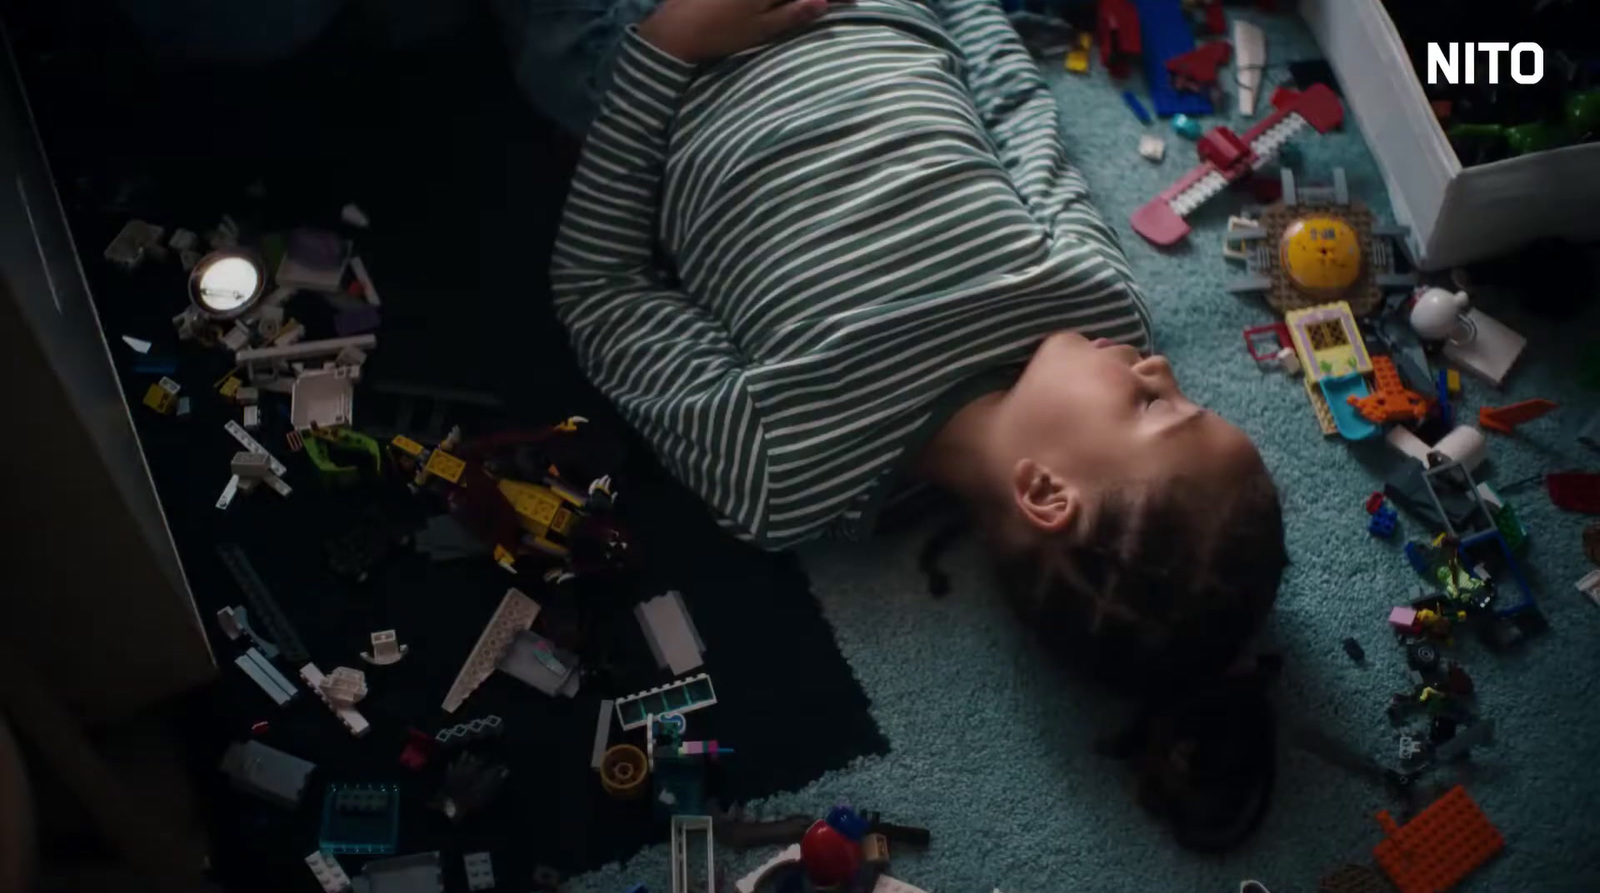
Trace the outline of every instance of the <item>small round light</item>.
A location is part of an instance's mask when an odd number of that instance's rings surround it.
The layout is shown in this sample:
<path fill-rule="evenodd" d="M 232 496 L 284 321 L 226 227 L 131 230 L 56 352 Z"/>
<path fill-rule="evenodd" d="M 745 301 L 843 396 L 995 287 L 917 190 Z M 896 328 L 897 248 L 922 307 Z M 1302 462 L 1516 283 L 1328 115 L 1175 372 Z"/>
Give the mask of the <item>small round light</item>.
<path fill-rule="evenodd" d="M 191 301 L 204 315 L 216 319 L 233 319 L 249 311 L 260 298 L 264 289 L 265 279 L 261 263 L 251 254 L 235 250 L 213 252 L 199 261 L 191 273 L 189 284 Z"/>

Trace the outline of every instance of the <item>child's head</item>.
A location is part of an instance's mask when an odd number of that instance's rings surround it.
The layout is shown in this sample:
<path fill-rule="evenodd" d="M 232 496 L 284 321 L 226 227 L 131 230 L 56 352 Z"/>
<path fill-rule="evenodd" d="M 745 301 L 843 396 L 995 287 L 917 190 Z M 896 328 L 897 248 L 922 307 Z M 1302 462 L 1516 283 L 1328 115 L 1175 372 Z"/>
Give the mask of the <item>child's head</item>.
<path fill-rule="evenodd" d="M 995 406 L 988 435 L 997 465 L 991 477 L 1001 494 L 982 508 L 984 525 L 998 549 L 1003 576 L 1023 616 L 1057 651 L 1114 682 L 1141 689 L 1222 670 L 1272 605 L 1287 560 L 1277 493 L 1257 450 L 1242 431 L 1184 397 L 1165 358 L 1063 332 L 1044 341 L 1017 383 Z"/>

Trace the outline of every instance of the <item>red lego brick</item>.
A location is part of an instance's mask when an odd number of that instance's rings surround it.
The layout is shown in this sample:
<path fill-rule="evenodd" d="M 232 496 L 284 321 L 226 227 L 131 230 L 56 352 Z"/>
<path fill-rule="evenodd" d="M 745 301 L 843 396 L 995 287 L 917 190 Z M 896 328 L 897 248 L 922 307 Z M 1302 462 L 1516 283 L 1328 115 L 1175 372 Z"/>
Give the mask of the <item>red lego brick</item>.
<path fill-rule="evenodd" d="M 1374 858 L 1401 893 L 1444 893 L 1504 847 L 1503 838 L 1461 786 L 1456 786 L 1405 825 L 1397 826 L 1387 811 L 1380 811 L 1376 817 L 1387 837 L 1374 848 Z"/>
<path fill-rule="evenodd" d="M 1226 18 L 1220 0 L 1214 0 L 1204 8 L 1204 26 L 1207 33 L 1214 35 L 1224 35 L 1227 30 Z"/>
<path fill-rule="evenodd" d="M 1374 514 L 1383 506 L 1385 498 L 1383 493 L 1375 491 L 1369 495 L 1364 504 L 1364 508 L 1369 515 Z"/>
<path fill-rule="evenodd" d="M 1225 41 L 1216 41 L 1166 60 L 1166 67 L 1176 88 L 1182 90 L 1203 91 L 1217 82 L 1220 67 L 1228 62 L 1232 54 L 1232 45 Z"/>
<path fill-rule="evenodd" d="M 1480 407 L 1478 417 L 1480 427 L 1503 434 L 1511 434 L 1518 425 L 1540 418 L 1559 407 L 1555 402 L 1541 398 L 1536 398 L 1518 402 L 1504 407 Z"/>
<path fill-rule="evenodd" d="M 1120 79 L 1127 76 L 1132 59 L 1137 57 L 1141 51 L 1140 27 L 1136 8 L 1131 0 L 1100 0 L 1098 5 L 1097 26 L 1097 41 L 1100 52 L 1101 61 L 1113 78 Z"/>
<path fill-rule="evenodd" d="M 1593 514 L 1600 514 L 1600 474 L 1589 472 L 1559 472 L 1546 475 L 1547 490 L 1554 505 L 1565 510 Z"/>
<path fill-rule="evenodd" d="M 1198 142 L 1197 150 L 1200 159 L 1224 170 L 1231 168 L 1238 164 L 1248 162 L 1252 157 L 1251 147 L 1236 134 L 1225 127 L 1218 126 L 1203 135 Z"/>

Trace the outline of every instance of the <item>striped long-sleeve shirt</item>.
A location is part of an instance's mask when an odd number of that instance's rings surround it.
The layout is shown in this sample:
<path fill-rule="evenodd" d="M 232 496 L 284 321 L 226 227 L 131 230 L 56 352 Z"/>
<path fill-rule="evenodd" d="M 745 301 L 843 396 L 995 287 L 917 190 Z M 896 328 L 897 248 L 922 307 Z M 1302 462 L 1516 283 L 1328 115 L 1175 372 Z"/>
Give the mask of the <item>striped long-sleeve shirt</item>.
<path fill-rule="evenodd" d="M 1063 328 L 1149 347 L 1145 312 L 1114 234 L 1090 204 L 1086 184 L 1064 157 L 1054 96 L 993 0 L 859 0 L 836 7 L 799 35 L 696 70 L 628 32 L 571 187 L 552 268 L 556 308 L 588 375 L 650 442 L 675 476 L 705 499 L 734 534 L 776 549 L 825 533 L 861 536 L 926 439 L 968 399 L 1007 387 L 1043 337 Z"/>

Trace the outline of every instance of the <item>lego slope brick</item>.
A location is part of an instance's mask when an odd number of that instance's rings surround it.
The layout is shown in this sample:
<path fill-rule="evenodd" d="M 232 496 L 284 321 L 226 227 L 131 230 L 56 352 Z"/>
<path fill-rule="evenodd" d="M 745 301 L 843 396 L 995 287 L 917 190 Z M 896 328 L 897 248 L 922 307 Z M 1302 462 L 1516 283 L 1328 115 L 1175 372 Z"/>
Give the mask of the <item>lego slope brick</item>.
<path fill-rule="evenodd" d="M 1503 848 L 1503 838 L 1461 786 L 1456 786 L 1405 825 L 1397 826 L 1387 811 L 1380 811 L 1376 816 L 1387 837 L 1374 848 L 1375 859 L 1401 893 L 1440 893 L 1449 889 Z"/>

